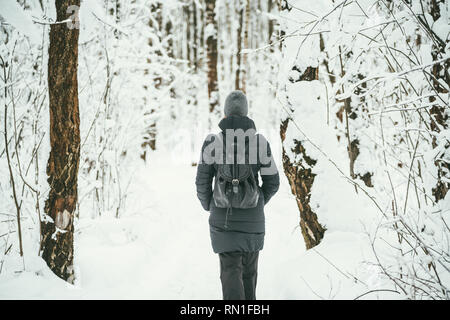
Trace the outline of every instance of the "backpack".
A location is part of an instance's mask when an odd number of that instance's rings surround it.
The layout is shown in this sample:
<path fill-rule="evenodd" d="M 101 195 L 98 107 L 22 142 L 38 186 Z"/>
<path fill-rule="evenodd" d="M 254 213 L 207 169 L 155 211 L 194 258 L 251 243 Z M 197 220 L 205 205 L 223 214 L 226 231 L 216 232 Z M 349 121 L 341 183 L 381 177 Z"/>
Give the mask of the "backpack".
<path fill-rule="evenodd" d="M 213 197 L 216 207 L 223 208 L 239 208 L 244 209 L 253 208 L 257 206 L 259 198 L 259 187 L 250 164 L 236 164 L 236 153 L 234 156 L 234 164 L 216 164 L 216 173 L 213 193 Z M 246 145 L 246 152 L 248 149 Z"/>

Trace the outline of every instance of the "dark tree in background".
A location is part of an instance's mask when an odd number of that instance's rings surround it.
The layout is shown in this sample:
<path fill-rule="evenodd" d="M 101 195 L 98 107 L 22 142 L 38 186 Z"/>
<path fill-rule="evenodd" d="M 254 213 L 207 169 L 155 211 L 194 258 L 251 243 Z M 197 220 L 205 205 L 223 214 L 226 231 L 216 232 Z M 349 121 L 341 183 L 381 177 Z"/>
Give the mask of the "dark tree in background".
<path fill-rule="evenodd" d="M 156 1 L 150 5 L 150 11 L 154 19 L 149 19 L 149 28 L 155 32 L 160 43 L 162 40 L 163 31 L 162 10 L 162 2 Z M 144 140 L 142 144 L 143 152 L 140 157 L 145 161 L 147 158 L 147 146 L 152 150 L 156 150 L 156 122 L 152 121 L 147 128 L 144 136 Z M 163 78 L 160 76 L 156 76 L 158 77 L 153 78 L 154 86 L 155 88 L 159 88 L 163 83 Z M 146 115 L 151 115 L 155 113 L 155 108 L 151 108 L 150 110 L 146 112 Z M 154 45 L 152 38 L 149 38 L 148 41 L 149 49 Z M 152 58 L 148 57 L 146 60 L 149 67 L 153 63 Z M 160 50 L 156 50 L 155 55 L 162 56 L 163 54 Z M 149 76 L 149 68 L 145 68 L 144 73 L 146 76 Z M 168 32 L 170 32 L 171 28 L 170 23 L 169 25 Z M 147 84 L 145 84 L 144 87 L 148 88 Z M 168 50 L 169 53 L 172 52 Z"/>
<path fill-rule="evenodd" d="M 216 0 L 205 0 L 206 7 L 205 11 L 206 19 L 206 26 L 205 35 L 206 39 L 207 71 L 208 84 L 209 110 L 212 113 L 217 113 L 221 111 L 216 110 L 219 103 L 218 76 L 217 70 L 218 54 L 218 49 L 217 45 L 218 41 L 217 28 L 217 22 L 215 12 Z"/>
<path fill-rule="evenodd" d="M 236 57 L 235 87 L 236 90 L 240 90 L 246 93 L 246 89 L 247 77 L 249 67 L 248 62 L 248 53 L 242 53 L 242 49 L 249 49 L 249 29 L 251 21 L 251 12 L 250 0 L 239 0 L 237 6 L 237 10 L 236 14 L 238 18 L 237 36 Z"/>
<path fill-rule="evenodd" d="M 77 201 L 77 178 L 80 154 L 80 128 L 77 78 L 79 29 L 73 23 L 52 24 L 50 30 L 50 37 L 48 67 L 49 102 L 50 116 L 50 137 L 51 151 L 47 166 L 48 182 L 51 188 L 45 205 L 46 216 L 41 223 L 42 241 L 42 257 L 53 272 L 61 278 L 71 283 L 74 279 L 73 264 L 73 219 Z M 55 0 L 57 15 L 57 21 L 64 21 L 74 14 L 68 7 L 73 6 L 80 7 L 80 0 Z"/>
<path fill-rule="evenodd" d="M 244 49 L 249 49 L 249 38 L 250 14 L 251 8 L 250 4 L 250 0 L 246 0 L 245 7 L 245 16 L 244 31 L 243 43 Z M 248 59 L 248 53 L 244 53 L 242 59 L 242 63 L 241 70 L 242 68 L 241 90 L 245 93 L 246 93 L 247 81 L 247 75 L 249 70 Z M 238 54 L 242 54 L 240 53 L 238 52 Z"/>
<path fill-rule="evenodd" d="M 239 18 L 239 21 L 237 31 L 237 42 L 236 63 L 235 88 L 237 90 L 241 89 L 241 78 L 240 76 L 241 72 L 241 68 L 242 62 L 241 64 L 242 57 L 241 59 L 242 41 L 242 31 L 244 23 L 243 21 L 244 17 L 244 8 L 243 4 L 241 0 L 239 0 L 239 5 L 237 14 Z"/>

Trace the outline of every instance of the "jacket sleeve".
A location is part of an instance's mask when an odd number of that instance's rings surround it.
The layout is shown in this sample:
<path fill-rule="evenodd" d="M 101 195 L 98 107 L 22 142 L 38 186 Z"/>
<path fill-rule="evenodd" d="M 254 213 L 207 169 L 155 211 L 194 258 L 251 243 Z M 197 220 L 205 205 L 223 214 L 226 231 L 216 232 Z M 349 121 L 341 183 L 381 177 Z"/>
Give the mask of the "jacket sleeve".
<path fill-rule="evenodd" d="M 205 160 L 203 154 L 205 148 L 208 144 L 208 138 L 203 144 L 201 153 L 200 160 L 197 167 L 196 182 L 195 180 L 196 186 L 197 196 L 200 201 L 203 208 L 207 211 L 209 211 L 210 202 L 212 195 L 212 186 L 213 178 L 215 173 L 214 164 L 209 164 Z"/>
<path fill-rule="evenodd" d="M 279 188 L 280 182 L 279 174 L 273 157 L 269 143 L 265 139 L 263 136 L 260 143 L 266 143 L 266 151 L 262 151 L 266 153 L 266 156 L 263 155 L 260 159 L 260 173 L 262 180 L 262 184 L 261 188 L 264 196 L 265 204 L 267 204 L 271 198 L 275 195 Z"/>

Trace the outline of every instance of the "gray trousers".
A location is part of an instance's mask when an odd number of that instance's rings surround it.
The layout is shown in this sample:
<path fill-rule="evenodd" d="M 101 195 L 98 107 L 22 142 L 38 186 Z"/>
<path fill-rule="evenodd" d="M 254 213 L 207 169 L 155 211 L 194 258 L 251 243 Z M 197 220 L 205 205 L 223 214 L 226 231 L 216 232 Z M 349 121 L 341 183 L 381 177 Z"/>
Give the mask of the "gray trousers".
<path fill-rule="evenodd" d="M 227 252 L 219 254 L 220 262 L 220 277 L 222 285 L 223 299 L 226 300 L 256 300 L 255 291 L 256 291 L 257 275 L 257 270 L 259 251 L 254 252 Z"/>

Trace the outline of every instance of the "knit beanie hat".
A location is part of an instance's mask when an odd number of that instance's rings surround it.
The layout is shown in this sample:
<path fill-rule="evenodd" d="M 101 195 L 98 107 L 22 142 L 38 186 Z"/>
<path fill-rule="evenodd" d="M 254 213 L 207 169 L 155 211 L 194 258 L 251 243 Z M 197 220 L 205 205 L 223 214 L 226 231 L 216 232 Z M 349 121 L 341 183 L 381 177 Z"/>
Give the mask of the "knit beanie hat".
<path fill-rule="evenodd" d="M 226 117 L 233 115 L 246 116 L 247 116 L 248 112 L 248 104 L 247 99 L 245 95 L 242 91 L 238 90 L 231 92 L 227 97 L 225 102 L 224 113 Z"/>

